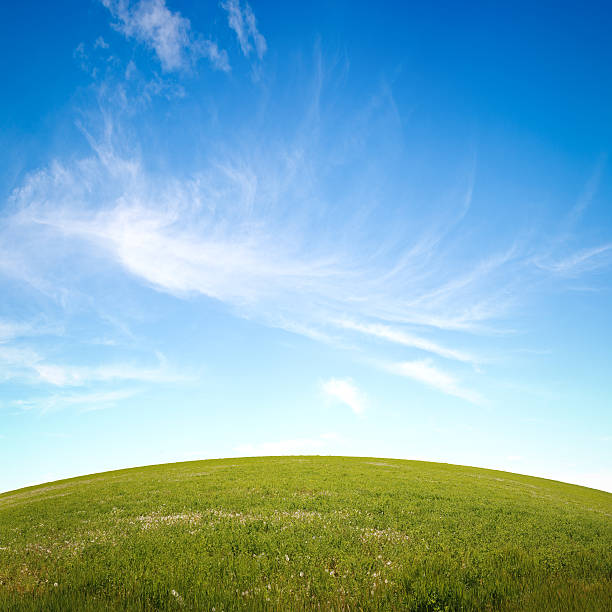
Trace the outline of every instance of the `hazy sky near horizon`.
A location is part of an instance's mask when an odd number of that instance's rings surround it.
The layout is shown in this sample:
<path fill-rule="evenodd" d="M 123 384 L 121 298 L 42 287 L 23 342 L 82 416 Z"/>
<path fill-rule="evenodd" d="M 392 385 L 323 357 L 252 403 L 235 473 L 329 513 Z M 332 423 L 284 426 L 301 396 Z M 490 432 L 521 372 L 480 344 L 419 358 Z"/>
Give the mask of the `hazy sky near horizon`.
<path fill-rule="evenodd" d="M 96 471 L 161 462 L 242 455 L 309 454 L 367 455 L 445 461 L 549 477 L 612 491 L 612 77 L 611 10 L 603 3 L 458 3 L 277 2 L 145 0 L 66 0 L 52 3 L 27 1 L 4 5 L 0 41 L 0 429 L 0 490 Z"/>

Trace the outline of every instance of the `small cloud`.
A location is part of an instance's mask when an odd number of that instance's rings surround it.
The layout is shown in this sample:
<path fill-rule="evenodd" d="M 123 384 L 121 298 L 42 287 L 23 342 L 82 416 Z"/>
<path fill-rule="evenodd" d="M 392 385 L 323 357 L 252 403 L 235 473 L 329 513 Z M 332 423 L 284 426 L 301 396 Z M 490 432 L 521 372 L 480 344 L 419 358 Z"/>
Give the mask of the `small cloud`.
<path fill-rule="evenodd" d="M 94 48 L 97 48 L 108 49 L 109 47 L 108 43 L 106 43 L 103 37 L 99 36 L 96 40 L 94 44 Z"/>
<path fill-rule="evenodd" d="M 167 72 L 186 69 L 193 62 L 202 57 L 207 57 L 215 68 L 226 71 L 230 69 L 226 51 L 219 49 L 217 45 L 211 41 L 198 39 L 192 32 L 190 21 L 179 13 L 170 11 L 165 4 L 165 0 L 140 0 L 136 2 L 128 0 L 101 0 L 102 4 L 108 9 L 117 21 L 114 25 L 115 29 L 128 38 L 132 38 L 151 48 L 159 59 L 163 70 Z"/>
<path fill-rule="evenodd" d="M 138 72 L 136 65 L 133 60 L 130 60 L 127 65 L 125 71 L 124 76 L 126 80 L 129 80 L 133 78 Z"/>
<path fill-rule="evenodd" d="M 231 70 L 230 66 L 228 56 L 226 51 L 218 47 L 217 43 L 209 40 L 205 40 L 200 42 L 196 45 L 200 55 L 209 59 L 215 69 L 227 72 Z"/>
<path fill-rule="evenodd" d="M 355 414 L 363 414 L 365 410 L 366 404 L 365 396 L 354 384 L 350 379 L 339 379 L 331 378 L 322 384 L 322 389 L 327 396 L 346 405 L 352 409 Z"/>
<path fill-rule="evenodd" d="M 85 48 L 85 44 L 81 41 L 74 50 L 73 55 L 81 70 L 89 74 L 94 74 L 95 70 L 96 69 L 92 68 L 89 56 Z"/>
<path fill-rule="evenodd" d="M 244 7 L 241 9 L 239 0 L 226 0 L 220 4 L 228 12 L 228 22 L 230 27 L 236 34 L 243 54 L 247 58 L 254 49 L 257 56 L 261 61 L 267 49 L 267 44 L 265 38 L 260 33 L 257 28 L 255 16 L 249 4 L 245 2 Z"/>

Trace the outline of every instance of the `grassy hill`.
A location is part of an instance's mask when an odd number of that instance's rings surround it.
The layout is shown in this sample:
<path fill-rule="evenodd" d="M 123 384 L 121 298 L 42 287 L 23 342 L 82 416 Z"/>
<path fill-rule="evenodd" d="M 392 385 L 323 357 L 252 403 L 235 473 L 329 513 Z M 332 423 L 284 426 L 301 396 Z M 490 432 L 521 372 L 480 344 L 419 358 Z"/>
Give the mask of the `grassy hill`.
<path fill-rule="evenodd" d="M 316 456 L 211 460 L 136 468 L 54 482 L 0 495 L 0 609 L 58 610 L 119 609 L 202 610 L 273 609 L 374 610 L 612 610 L 612 494 L 558 482 L 502 472 L 443 464 L 385 459 Z"/>

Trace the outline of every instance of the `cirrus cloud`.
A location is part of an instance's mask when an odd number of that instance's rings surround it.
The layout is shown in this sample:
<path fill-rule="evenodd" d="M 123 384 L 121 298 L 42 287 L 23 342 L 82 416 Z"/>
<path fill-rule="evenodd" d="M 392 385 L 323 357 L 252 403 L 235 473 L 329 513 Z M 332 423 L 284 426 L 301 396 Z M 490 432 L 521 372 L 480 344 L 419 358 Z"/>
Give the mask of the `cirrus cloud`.
<path fill-rule="evenodd" d="M 161 63 L 162 69 L 167 72 L 186 69 L 200 57 L 207 57 L 215 68 L 228 72 L 230 68 L 227 52 L 219 48 L 216 43 L 193 34 L 190 21 L 179 13 L 170 11 L 163 0 L 139 0 L 135 3 L 131 0 L 101 0 L 102 4 L 108 9 L 116 20 L 115 29 L 127 37 L 132 38 L 152 49 Z"/>

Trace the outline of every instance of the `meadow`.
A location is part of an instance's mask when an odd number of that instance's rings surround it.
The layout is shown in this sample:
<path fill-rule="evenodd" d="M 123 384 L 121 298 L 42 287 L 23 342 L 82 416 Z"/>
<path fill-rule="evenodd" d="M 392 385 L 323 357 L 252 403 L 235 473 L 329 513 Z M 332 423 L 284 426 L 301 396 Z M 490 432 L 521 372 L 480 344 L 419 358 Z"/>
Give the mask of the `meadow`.
<path fill-rule="evenodd" d="M 612 610 L 612 494 L 559 482 L 496 471 L 443 464 L 387 459 L 306 456 L 207 460 L 121 470 L 50 483 L 0 494 L 0 610 L 11 610 L 379 610 L 441 611 L 446 610 Z"/>

